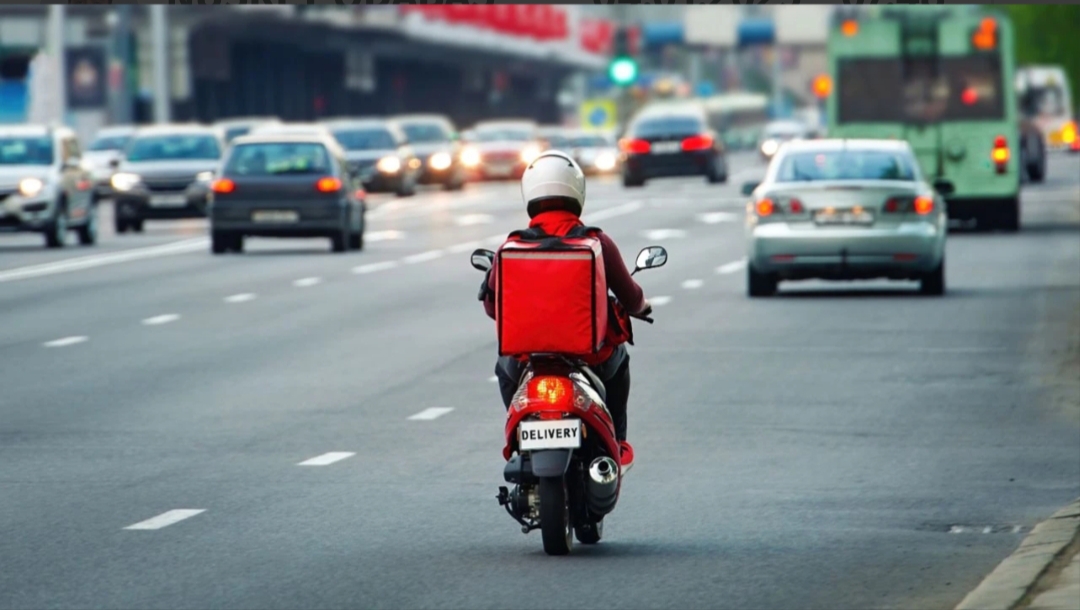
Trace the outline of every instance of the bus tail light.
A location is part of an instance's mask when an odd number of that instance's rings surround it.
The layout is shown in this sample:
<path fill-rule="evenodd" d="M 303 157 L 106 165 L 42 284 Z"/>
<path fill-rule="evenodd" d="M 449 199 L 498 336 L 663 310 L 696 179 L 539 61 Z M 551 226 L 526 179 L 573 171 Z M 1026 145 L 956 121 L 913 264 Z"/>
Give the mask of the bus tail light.
<path fill-rule="evenodd" d="M 846 37 L 853 37 L 859 32 L 859 23 L 854 19 L 847 19 L 842 22 L 840 27 L 842 34 Z"/>
<path fill-rule="evenodd" d="M 1000 135 L 995 138 L 994 145 L 991 156 L 996 168 L 997 174 L 1004 174 L 1006 170 L 1008 161 L 1010 157 L 1010 152 L 1008 147 L 1006 138 Z"/>
<path fill-rule="evenodd" d="M 997 21 L 989 16 L 981 20 L 979 26 L 971 36 L 972 45 L 977 49 L 981 51 L 988 51 L 997 48 Z"/>

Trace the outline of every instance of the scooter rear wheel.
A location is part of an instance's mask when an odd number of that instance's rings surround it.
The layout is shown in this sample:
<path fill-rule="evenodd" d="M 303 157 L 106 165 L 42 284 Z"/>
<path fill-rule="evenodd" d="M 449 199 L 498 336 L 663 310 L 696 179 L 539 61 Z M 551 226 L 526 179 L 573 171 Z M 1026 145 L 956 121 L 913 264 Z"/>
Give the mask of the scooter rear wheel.
<path fill-rule="evenodd" d="M 603 532 L 603 521 L 593 523 L 589 523 L 577 526 L 574 529 L 576 539 L 581 543 L 590 545 L 598 543 L 601 540 Z"/>
<path fill-rule="evenodd" d="M 544 549 L 548 555 L 566 555 L 570 553 L 573 537 L 573 529 L 570 522 L 570 513 L 567 498 L 567 492 L 564 479 L 560 477 L 540 477 L 539 485 L 541 530 Z"/>

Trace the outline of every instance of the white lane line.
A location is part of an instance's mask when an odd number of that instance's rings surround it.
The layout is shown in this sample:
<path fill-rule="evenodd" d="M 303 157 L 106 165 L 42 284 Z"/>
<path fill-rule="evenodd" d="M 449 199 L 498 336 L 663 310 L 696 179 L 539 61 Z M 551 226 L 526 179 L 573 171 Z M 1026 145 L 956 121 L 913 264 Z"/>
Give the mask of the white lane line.
<path fill-rule="evenodd" d="M 727 263 L 716 268 L 716 274 L 732 274 L 745 269 L 747 264 L 747 259 L 744 258 L 739 260 Z"/>
<path fill-rule="evenodd" d="M 43 343 L 44 347 L 60 347 L 72 345 L 88 341 L 88 337 L 84 336 L 71 336 Z"/>
<path fill-rule="evenodd" d="M 667 296 L 655 296 L 648 299 L 649 303 L 654 307 L 658 307 L 666 305 L 670 303 L 673 297 Z"/>
<path fill-rule="evenodd" d="M 471 251 L 479 248 L 484 244 L 480 241 L 472 241 L 448 247 L 447 251 L 451 253 L 461 253 Z"/>
<path fill-rule="evenodd" d="M 124 530 L 157 530 L 176 523 L 205 512 L 205 509 L 175 509 L 166 512 L 147 520 L 125 527 Z"/>
<path fill-rule="evenodd" d="M 364 238 L 366 242 L 374 242 L 404 239 L 406 234 L 404 232 L 396 230 L 386 230 L 382 231 L 364 232 Z"/>
<path fill-rule="evenodd" d="M 750 167 L 742 170 L 729 177 L 729 183 L 737 184 L 741 189 L 742 185 L 741 182 L 751 181 L 747 178 L 755 178 L 759 180 L 764 178 L 765 168 L 757 167 Z"/>
<path fill-rule="evenodd" d="M 698 215 L 698 219 L 702 222 L 708 224 L 714 224 L 726 222 L 733 222 L 739 219 L 739 215 L 729 212 L 712 212 Z"/>
<path fill-rule="evenodd" d="M 452 411 L 454 408 L 438 407 L 434 407 L 427 409 L 409 417 L 408 420 L 433 420 Z"/>
<path fill-rule="evenodd" d="M 494 222 L 495 218 L 494 216 L 487 214 L 469 214 L 455 217 L 454 222 L 459 226 L 470 226 L 482 224 L 490 224 Z"/>
<path fill-rule="evenodd" d="M 175 314 L 165 314 L 151 317 L 142 320 L 142 324 L 147 325 L 158 325 L 170 323 L 179 319 L 181 315 Z"/>
<path fill-rule="evenodd" d="M 489 237 L 484 240 L 484 243 L 488 245 L 500 245 L 504 243 L 507 239 L 508 232 L 507 234 L 501 234 Z"/>
<path fill-rule="evenodd" d="M 226 297 L 224 301 L 228 303 L 240 303 L 250 301 L 255 299 L 256 295 L 253 293 L 241 293 Z"/>
<path fill-rule="evenodd" d="M 689 279 L 681 283 L 681 287 L 684 289 L 691 290 L 701 288 L 704 284 L 703 280 L 699 279 Z"/>
<path fill-rule="evenodd" d="M 677 229 L 655 229 L 655 230 L 642 231 L 641 235 L 647 239 L 657 241 L 667 239 L 676 239 L 686 237 L 687 233 L 686 231 Z"/>
<path fill-rule="evenodd" d="M 587 224 L 593 223 L 602 220 L 635 212 L 643 207 L 643 201 L 633 201 L 623 205 L 605 209 L 594 212 L 582 217 L 582 221 Z"/>
<path fill-rule="evenodd" d="M 348 458 L 354 456 L 356 452 L 330 452 L 314 457 L 299 463 L 298 466 L 326 466 Z"/>
<path fill-rule="evenodd" d="M 397 267 L 399 263 L 396 261 L 383 261 L 383 262 L 364 264 L 353 268 L 351 273 L 358 274 L 366 274 L 391 269 Z"/>
<path fill-rule="evenodd" d="M 494 376 L 489 377 L 488 381 L 492 383 L 497 383 L 498 381 L 498 377 L 493 375 Z"/>
<path fill-rule="evenodd" d="M 408 256 L 401 259 L 408 264 L 412 264 L 430 261 L 443 257 L 445 255 L 445 251 L 441 250 L 432 250 Z"/>
<path fill-rule="evenodd" d="M 125 250 L 120 252 L 79 257 L 48 263 L 0 271 L 0 283 L 68 272 L 138 260 L 178 254 L 206 249 L 209 243 L 208 238 L 194 238 L 157 246 Z"/>
<path fill-rule="evenodd" d="M 313 277 L 309 277 L 298 279 L 293 282 L 293 285 L 297 287 L 308 287 L 316 285 L 322 282 L 322 278 L 317 276 Z"/>

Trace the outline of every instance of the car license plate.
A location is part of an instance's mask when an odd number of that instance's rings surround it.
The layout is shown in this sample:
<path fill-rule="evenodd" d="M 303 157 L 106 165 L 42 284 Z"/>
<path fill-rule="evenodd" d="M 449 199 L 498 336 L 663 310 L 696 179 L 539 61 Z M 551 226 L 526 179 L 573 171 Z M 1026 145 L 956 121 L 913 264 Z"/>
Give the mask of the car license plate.
<path fill-rule="evenodd" d="M 575 419 L 525 421 L 520 424 L 518 429 L 519 437 L 519 449 L 524 451 L 531 450 L 580 448 L 581 442 L 581 420 Z"/>
<path fill-rule="evenodd" d="M 873 223 L 873 216 L 870 212 L 863 210 L 822 210 L 814 213 L 814 219 L 817 224 L 822 225 L 869 225 Z"/>
<path fill-rule="evenodd" d="M 651 145 L 651 151 L 660 154 L 669 154 L 678 152 L 681 147 L 679 142 L 658 142 Z"/>
<path fill-rule="evenodd" d="M 297 212 L 293 211 L 255 211 L 252 216 L 253 221 L 258 222 L 266 222 L 289 223 L 297 222 L 299 220 Z"/>
<path fill-rule="evenodd" d="M 496 165 L 492 165 L 488 167 L 487 171 L 490 175 L 497 176 L 509 176 L 512 172 L 512 166 L 500 164 Z"/>
<path fill-rule="evenodd" d="M 176 195 L 159 195 L 151 196 L 149 202 L 152 207 L 182 207 L 187 205 L 187 197 L 183 194 Z"/>

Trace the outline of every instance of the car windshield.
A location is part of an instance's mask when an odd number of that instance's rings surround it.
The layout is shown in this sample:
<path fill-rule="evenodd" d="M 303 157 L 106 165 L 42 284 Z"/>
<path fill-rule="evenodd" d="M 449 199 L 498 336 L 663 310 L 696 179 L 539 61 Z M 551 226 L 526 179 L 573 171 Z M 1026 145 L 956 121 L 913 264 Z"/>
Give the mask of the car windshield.
<path fill-rule="evenodd" d="M 52 165 L 54 156 L 54 149 L 52 139 L 46 135 L 42 137 L 0 137 L 0 165 Z"/>
<path fill-rule="evenodd" d="M 130 144 L 126 156 L 128 161 L 134 162 L 180 160 L 206 160 L 219 159 L 221 152 L 217 139 L 210 135 L 176 135 L 144 136 L 135 138 Z"/>
<path fill-rule="evenodd" d="M 763 135 L 768 138 L 791 138 L 799 136 L 803 134 L 804 130 L 801 126 L 795 125 L 779 125 L 767 127 Z"/>
<path fill-rule="evenodd" d="M 559 134 L 550 134 L 543 136 L 543 138 L 550 148 L 559 149 L 567 148 L 571 147 L 571 143 L 570 139 L 563 135 Z"/>
<path fill-rule="evenodd" d="M 475 140 L 479 142 L 494 142 L 505 141 L 524 142 L 532 140 L 533 136 L 530 131 L 522 129 L 494 128 L 488 128 L 486 129 L 478 129 L 475 133 Z"/>
<path fill-rule="evenodd" d="M 446 131 L 444 127 L 436 123 L 408 123 L 401 126 L 405 133 L 411 143 L 444 143 L 450 141 L 450 134 Z"/>
<path fill-rule="evenodd" d="M 344 148 L 351 151 L 366 150 L 387 150 L 396 148 L 396 143 L 391 133 L 385 129 L 342 129 L 333 131 L 333 135 Z"/>
<path fill-rule="evenodd" d="M 909 154 L 890 151 L 871 151 L 845 150 L 841 151 L 796 152 L 785 155 L 777 172 L 776 182 L 867 180 L 915 181 L 916 177 L 913 162 Z"/>
<path fill-rule="evenodd" d="M 667 136 L 684 136 L 695 135 L 704 131 L 704 124 L 702 120 L 692 117 L 665 117 L 663 118 L 646 119 L 634 126 L 633 131 L 635 137 L 643 138 Z"/>
<path fill-rule="evenodd" d="M 131 140 L 131 135 L 126 136 L 103 136 L 99 137 L 92 142 L 89 148 L 90 151 L 104 151 L 123 150 Z"/>
<path fill-rule="evenodd" d="M 571 145 L 574 147 L 588 148 L 589 147 L 607 147 L 612 145 L 602 136 L 594 135 L 590 135 L 588 136 L 579 136 L 571 139 Z"/>
<path fill-rule="evenodd" d="M 241 144 L 235 147 L 224 169 L 225 175 L 238 176 L 266 176 L 308 174 L 326 174 L 330 172 L 331 165 L 329 155 L 323 145 L 316 143 L 263 143 Z"/>

